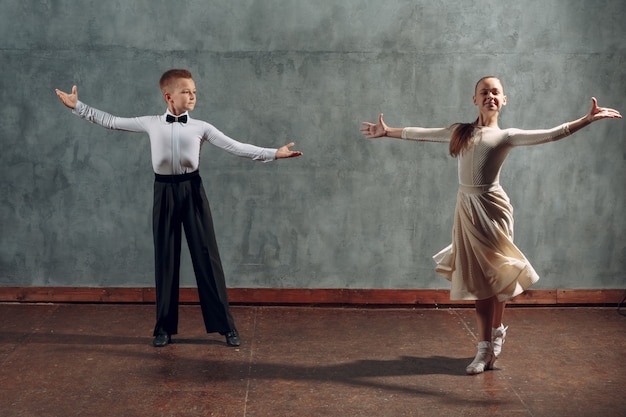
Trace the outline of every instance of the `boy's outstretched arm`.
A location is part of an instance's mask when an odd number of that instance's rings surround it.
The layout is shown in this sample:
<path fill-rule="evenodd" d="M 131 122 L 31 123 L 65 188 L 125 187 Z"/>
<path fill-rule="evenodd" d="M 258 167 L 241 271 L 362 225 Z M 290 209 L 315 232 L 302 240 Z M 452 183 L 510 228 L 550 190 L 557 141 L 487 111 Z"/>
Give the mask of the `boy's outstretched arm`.
<path fill-rule="evenodd" d="M 279 148 L 276 152 L 275 157 L 277 159 L 288 158 L 297 157 L 302 155 L 302 152 L 298 151 L 292 151 L 289 149 L 295 145 L 295 144 L 296 143 L 292 142 L 288 144 Z"/>
<path fill-rule="evenodd" d="M 55 89 L 56 94 L 64 105 L 71 109 L 75 108 L 78 102 L 77 87 L 75 84 L 72 88 L 71 94 L 66 93 L 58 89 Z"/>

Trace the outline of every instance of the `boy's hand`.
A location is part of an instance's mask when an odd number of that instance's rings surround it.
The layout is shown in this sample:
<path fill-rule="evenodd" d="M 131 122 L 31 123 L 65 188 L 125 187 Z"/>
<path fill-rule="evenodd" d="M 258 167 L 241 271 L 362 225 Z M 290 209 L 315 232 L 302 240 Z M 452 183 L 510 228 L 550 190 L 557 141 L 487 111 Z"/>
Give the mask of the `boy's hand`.
<path fill-rule="evenodd" d="M 71 109 L 75 108 L 78 102 L 77 87 L 75 84 L 72 88 L 71 94 L 66 93 L 58 89 L 55 89 L 56 94 L 64 105 Z"/>
<path fill-rule="evenodd" d="M 275 156 L 276 159 L 288 158 L 297 157 L 302 155 L 302 152 L 298 151 L 292 151 L 289 149 L 295 145 L 295 144 L 296 143 L 292 142 L 288 144 L 279 148 L 276 153 Z"/>

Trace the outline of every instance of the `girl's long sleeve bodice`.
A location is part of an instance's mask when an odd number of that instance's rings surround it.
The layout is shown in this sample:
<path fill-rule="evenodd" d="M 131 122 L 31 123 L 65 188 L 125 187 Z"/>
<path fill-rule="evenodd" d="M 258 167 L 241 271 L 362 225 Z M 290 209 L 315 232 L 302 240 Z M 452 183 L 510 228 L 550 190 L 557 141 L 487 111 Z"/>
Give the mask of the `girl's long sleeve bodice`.
<path fill-rule="evenodd" d="M 570 133 L 567 122 L 554 128 L 538 130 L 506 129 L 479 127 L 475 128 L 471 140 L 471 145 L 461 153 L 458 159 L 458 167 L 459 185 L 478 186 L 489 185 L 498 183 L 502 166 L 508 154 L 513 147 L 520 146 L 530 146 L 558 140 L 567 137 Z M 402 139 L 409 140 L 449 143 L 455 126 L 447 128 L 428 128 L 410 127 L 403 129 Z"/>

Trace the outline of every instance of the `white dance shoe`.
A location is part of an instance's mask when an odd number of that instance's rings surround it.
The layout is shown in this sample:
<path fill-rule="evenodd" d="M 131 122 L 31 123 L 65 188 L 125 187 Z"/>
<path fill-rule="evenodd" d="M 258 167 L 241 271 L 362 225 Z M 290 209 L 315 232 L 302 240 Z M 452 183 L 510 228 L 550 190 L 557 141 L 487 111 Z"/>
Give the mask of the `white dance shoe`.
<path fill-rule="evenodd" d="M 497 328 L 492 328 L 492 339 L 493 353 L 497 359 L 502 350 L 502 346 L 505 342 L 506 332 L 508 328 L 502 324 Z"/>
<path fill-rule="evenodd" d="M 492 369 L 494 363 L 496 358 L 493 351 L 492 343 L 486 341 L 482 341 L 478 343 L 478 351 L 472 363 L 466 367 L 466 373 L 469 375 L 473 375 L 482 373 L 487 370 Z"/>

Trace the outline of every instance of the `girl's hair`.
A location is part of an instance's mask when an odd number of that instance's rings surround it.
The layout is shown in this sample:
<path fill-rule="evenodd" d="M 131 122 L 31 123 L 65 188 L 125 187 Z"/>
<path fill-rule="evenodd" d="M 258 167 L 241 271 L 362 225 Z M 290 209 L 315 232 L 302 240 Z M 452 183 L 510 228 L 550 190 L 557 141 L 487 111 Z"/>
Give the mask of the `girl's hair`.
<path fill-rule="evenodd" d="M 173 81 L 177 79 L 192 79 L 192 75 L 191 72 L 185 69 L 171 69 L 162 74 L 159 83 L 160 88 L 162 91 Z"/>
<path fill-rule="evenodd" d="M 474 129 L 478 123 L 479 119 L 477 118 L 473 123 L 457 123 L 453 125 L 454 129 L 451 138 L 449 148 L 449 152 L 452 157 L 457 157 L 466 149 L 470 146 Z M 475 91 L 479 84 L 484 80 L 493 78 L 499 80 L 496 76 L 484 76 L 475 84 Z"/>

